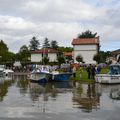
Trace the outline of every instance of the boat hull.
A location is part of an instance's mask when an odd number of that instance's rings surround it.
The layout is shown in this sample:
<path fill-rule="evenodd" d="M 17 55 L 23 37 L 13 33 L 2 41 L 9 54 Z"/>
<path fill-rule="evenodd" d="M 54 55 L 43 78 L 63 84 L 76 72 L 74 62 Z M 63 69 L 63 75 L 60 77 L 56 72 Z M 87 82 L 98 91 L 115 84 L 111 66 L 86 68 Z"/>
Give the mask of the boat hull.
<path fill-rule="evenodd" d="M 69 79 L 72 74 L 70 73 L 60 73 L 62 74 L 58 73 L 60 74 L 53 74 L 53 81 L 69 81 Z"/>
<path fill-rule="evenodd" d="M 34 73 L 30 74 L 30 75 L 29 79 L 33 82 L 37 82 L 44 83 L 49 82 L 52 77 L 52 75 L 48 73 L 44 73 L 40 72 L 41 73 Z"/>
<path fill-rule="evenodd" d="M 98 74 L 97 76 L 96 74 L 95 81 L 99 83 L 102 83 L 105 84 L 103 83 L 108 84 L 113 84 L 120 83 L 120 75 L 116 75 L 102 74 Z"/>

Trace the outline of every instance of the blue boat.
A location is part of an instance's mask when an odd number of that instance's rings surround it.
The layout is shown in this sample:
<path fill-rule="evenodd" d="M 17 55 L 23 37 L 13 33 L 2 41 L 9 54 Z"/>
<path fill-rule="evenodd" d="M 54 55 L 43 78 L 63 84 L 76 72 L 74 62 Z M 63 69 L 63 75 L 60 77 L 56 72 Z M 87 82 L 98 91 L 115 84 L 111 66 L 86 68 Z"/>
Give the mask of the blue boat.
<path fill-rule="evenodd" d="M 52 76 L 52 80 L 55 81 L 69 81 L 69 79 L 72 74 L 73 73 L 53 73 Z"/>

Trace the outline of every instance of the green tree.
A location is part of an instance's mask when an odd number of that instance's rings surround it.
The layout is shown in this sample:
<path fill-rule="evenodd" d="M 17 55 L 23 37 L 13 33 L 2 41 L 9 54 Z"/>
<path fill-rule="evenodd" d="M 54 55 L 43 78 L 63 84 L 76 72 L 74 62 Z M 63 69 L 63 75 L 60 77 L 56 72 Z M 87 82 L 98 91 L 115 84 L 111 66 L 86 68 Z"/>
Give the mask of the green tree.
<path fill-rule="evenodd" d="M 49 60 L 50 59 L 46 56 L 45 55 L 42 59 L 43 64 L 46 64 L 44 65 L 48 64 Z"/>
<path fill-rule="evenodd" d="M 27 46 L 25 45 L 23 45 L 20 49 L 19 51 L 20 59 L 25 62 L 27 62 L 29 57 L 30 57 L 30 52 Z"/>
<path fill-rule="evenodd" d="M 98 33 L 92 33 L 92 31 L 88 30 L 84 32 L 83 32 L 80 34 L 78 34 L 78 38 L 95 38 L 97 34 Z"/>
<path fill-rule="evenodd" d="M 58 51 L 63 52 L 72 52 L 73 50 L 73 48 L 71 47 L 65 47 L 61 46 L 63 47 L 58 47 Z"/>
<path fill-rule="evenodd" d="M 100 57 L 101 58 L 99 53 L 98 53 L 94 55 L 93 60 L 95 60 L 99 65 L 100 61 Z"/>
<path fill-rule="evenodd" d="M 36 37 L 33 37 L 30 41 L 30 46 L 29 44 L 30 50 L 38 50 L 39 46 L 40 45 L 39 40 L 36 39 Z"/>
<path fill-rule="evenodd" d="M 48 38 L 45 38 L 43 45 L 44 48 L 50 48 L 50 44 Z"/>
<path fill-rule="evenodd" d="M 80 55 L 79 54 L 76 58 L 76 61 L 80 63 L 81 62 L 83 62 L 83 57 Z"/>
<path fill-rule="evenodd" d="M 53 40 L 54 41 L 51 41 L 50 45 L 51 43 L 51 48 L 56 49 L 58 48 L 58 44 L 57 41 Z"/>
<path fill-rule="evenodd" d="M 61 55 L 57 57 L 57 60 L 60 66 L 62 63 L 65 63 L 65 58 Z"/>
<path fill-rule="evenodd" d="M 8 47 L 7 46 L 2 39 L 0 42 L 0 52 L 8 51 Z"/>

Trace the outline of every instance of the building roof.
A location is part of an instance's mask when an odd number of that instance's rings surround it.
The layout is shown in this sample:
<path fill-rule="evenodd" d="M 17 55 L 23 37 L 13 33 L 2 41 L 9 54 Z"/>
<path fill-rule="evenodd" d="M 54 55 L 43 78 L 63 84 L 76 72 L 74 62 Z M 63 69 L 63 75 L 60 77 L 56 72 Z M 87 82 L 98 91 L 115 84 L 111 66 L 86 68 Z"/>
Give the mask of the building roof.
<path fill-rule="evenodd" d="M 79 38 L 73 39 L 72 44 L 73 45 L 88 45 L 93 44 L 91 45 L 95 44 L 99 44 L 99 37 L 95 37 L 97 38 Z"/>
<path fill-rule="evenodd" d="M 58 53 L 58 51 L 54 49 L 50 48 L 41 48 L 43 49 L 32 51 L 30 52 L 32 53 Z"/>
<path fill-rule="evenodd" d="M 63 52 L 64 56 L 72 56 L 72 52 L 64 52 L 64 54 Z"/>

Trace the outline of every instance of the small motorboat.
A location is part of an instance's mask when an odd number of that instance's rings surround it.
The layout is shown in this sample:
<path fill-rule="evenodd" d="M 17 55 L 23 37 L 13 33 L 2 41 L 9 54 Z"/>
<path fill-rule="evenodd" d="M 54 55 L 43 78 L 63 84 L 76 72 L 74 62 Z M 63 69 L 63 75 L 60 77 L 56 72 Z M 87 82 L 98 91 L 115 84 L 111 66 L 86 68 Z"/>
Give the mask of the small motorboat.
<path fill-rule="evenodd" d="M 37 68 L 30 73 L 29 78 L 31 81 L 36 82 L 44 83 L 48 82 L 50 82 L 48 81 L 52 79 L 52 75 L 49 71 L 48 68 L 47 70 L 45 66 L 44 68 Z"/>
<path fill-rule="evenodd" d="M 101 83 L 106 83 L 111 84 L 120 83 L 120 64 L 119 63 L 117 64 L 112 64 L 109 66 L 109 70 L 108 74 L 96 74 L 95 79 L 96 82 Z"/>

